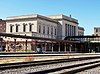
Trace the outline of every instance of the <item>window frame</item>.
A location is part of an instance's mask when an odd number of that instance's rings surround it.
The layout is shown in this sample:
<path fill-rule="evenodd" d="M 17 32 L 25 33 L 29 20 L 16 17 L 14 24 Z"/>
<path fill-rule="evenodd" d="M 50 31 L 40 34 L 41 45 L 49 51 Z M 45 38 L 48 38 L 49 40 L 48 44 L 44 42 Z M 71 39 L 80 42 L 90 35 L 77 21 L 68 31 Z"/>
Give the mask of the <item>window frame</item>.
<path fill-rule="evenodd" d="M 31 33 L 32 29 L 32 28 L 34 24 L 30 23 L 29 24 L 29 30 Z"/>
<path fill-rule="evenodd" d="M 10 24 L 10 31 L 12 34 L 13 30 L 13 26 L 15 25 Z"/>
<path fill-rule="evenodd" d="M 16 24 L 16 32 L 19 32 L 19 29 L 18 31 L 19 27 L 19 24 Z"/>
<path fill-rule="evenodd" d="M 45 34 L 45 26 L 43 26 L 43 34 Z"/>
<path fill-rule="evenodd" d="M 28 24 L 23 23 L 23 32 L 26 32 L 26 25 Z"/>
<path fill-rule="evenodd" d="M 51 35 L 53 35 L 53 27 L 51 27 Z"/>
<path fill-rule="evenodd" d="M 47 29 L 47 33 L 48 35 L 50 31 L 49 30 L 49 26 Z"/>
<path fill-rule="evenodd" d="M 38 32 L 41 33 L 41 26 L 39 24 L 39 27 Z"/>

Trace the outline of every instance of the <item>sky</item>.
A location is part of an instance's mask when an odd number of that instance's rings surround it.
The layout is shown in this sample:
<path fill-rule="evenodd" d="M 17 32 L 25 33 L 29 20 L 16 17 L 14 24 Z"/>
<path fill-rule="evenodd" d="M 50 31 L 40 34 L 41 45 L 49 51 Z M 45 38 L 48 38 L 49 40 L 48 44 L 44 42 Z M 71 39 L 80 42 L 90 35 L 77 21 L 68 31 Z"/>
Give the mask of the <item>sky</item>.
<path fill-rule="evenodd" d="M 95 27 L 100 27 L 100 0 L 0 0 L 0 18 L 2 19 L 6 19 L 7 17 L 14 16 L 25 15 L 32 14 L 36 14 L 47 15 L 45 16 L 50 15 L 63 14 L 68 16 L 71 15 L 73 16 L 71 17 L 78 19 L 79 25 L 80 26 L 85 28 L 85 35 L 89 35 L 93 34 L 94 28 Z"/>

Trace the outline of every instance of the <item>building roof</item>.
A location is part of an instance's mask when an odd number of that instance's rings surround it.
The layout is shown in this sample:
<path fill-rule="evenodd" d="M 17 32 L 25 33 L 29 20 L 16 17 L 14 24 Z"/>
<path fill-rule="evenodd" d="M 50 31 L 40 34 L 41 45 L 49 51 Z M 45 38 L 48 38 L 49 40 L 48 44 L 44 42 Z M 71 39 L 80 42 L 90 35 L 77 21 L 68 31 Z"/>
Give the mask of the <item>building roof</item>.
<path fill-rule="evenodd" d="M 57 20 L 65 20 L 76 23 L 78 24 L 78 20 L 71 17 L 71 14 L 70 17 L 62 14 L 58 15 L 52 15 L 47 17 Z"/>
<path fill-rule="evenodd" d="M 84 28 L 79 26 L 78 27 L 79 30 L 83 30 L 84 32 Z"/>
<path fill-rule="evenodd" d="M 15 16 L 7 17 L 6 21 L 21 20 L 26 19 L 37 19 L 37 18 L 46 20 L 57 23 L 59 22 L 48 17 L 37 14 L 30 14 L 32 15 L 27 15 Z"/>
<path fill-rule="evenodd" d="M 100 27 L 94 27 L 94 29 L 100 29 Z"/>

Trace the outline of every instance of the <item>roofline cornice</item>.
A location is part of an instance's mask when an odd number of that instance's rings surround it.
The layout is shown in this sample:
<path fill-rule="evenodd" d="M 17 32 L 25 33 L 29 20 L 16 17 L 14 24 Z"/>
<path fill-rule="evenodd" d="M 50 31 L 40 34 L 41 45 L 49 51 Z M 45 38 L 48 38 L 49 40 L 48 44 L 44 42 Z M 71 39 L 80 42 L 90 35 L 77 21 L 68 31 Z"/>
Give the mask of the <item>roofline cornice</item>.
<path fill-rule="evenodd" d="M 13 17 L 12 16 L 10 20 L 10 16 L 7 20 L 6 18 L 6 21 L 12 21 L 21 20 L 19 21 L 30 19 L 41 19 L 46 20 L 51 22 L 58 23 L 58 21 L 51 19 L 51 18 L 40 15 L 36 14 L 38 15 L 33 16 L 32 18 L 31 14 L 29 18 L 28 15 L 26 17 L 20 18 L 16 18 L 17 16 L 15 18 Z M 19 15 L 18 17 L 20 17 Z"/>

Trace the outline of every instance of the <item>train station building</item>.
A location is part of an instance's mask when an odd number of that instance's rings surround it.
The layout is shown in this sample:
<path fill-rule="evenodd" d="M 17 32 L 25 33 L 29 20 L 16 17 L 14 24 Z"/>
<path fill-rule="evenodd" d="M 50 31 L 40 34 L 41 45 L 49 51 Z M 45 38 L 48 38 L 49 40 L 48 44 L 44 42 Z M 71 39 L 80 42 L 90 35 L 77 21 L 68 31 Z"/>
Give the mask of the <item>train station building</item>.
<path fill-rule="evenodd" d="M 48 17 L 50 18 L 57 21 L 61 24 L 62 28 L 62 39 L 63 39 L 67 36 L 78 36 L 78 24 L 79 26 L 78 20 L 71 17 L 71 16 L 72 15 L 68 16 L 62 14 L 60 15 L 53 15 Z"/>
<path fill-rule="evenodd" d="M 48 16 L 44 16 L 36 14 L 32 14 L 34 15 L 26 15 L 18 16 L 8 17 L 6 20 L 6 33 L 8 33 L 18 35 L 30 36 L 37 37 L 45 38 L 54 39 L 58 39 L 62 40 L 67 36 L 77 36 L 81 33 L 78 32 L 83 32 L 80 34 L 84 35 L 84 28 L 81 29 L 77 26 L 79 25 L 78 20 L 73 18 L 70 15 L 69 17 L 65 15 L 58 15 Z M 31 39 L 27 39 L 29 40 L 25 39 L 17 38 L 18 39 L 14 38 L 8 38 L 10 37 L 6 38 L 5 39 L 7 44 L 6 45 L 6 49 L 9 50 L 13 50 L 15 47 L 14 43 L 15 44 L 16 42 L 16 49 L 20 50 L 23 49 L 21 50 L 26 50 L 26 46 L 27 46 L 27 50 L 34 51 L 35 51 L 36 47 L 35 44 L 36 46 L 36 41 L 35 41 Z M 50 43 L 49 41 L 49 47 L 47 47 L 49 51 L 50 49 L 52 52 L 51 48 L 53 47 L 50 47 Z M 43 46 L 45 46 L 44 42 L 42 45 Z M 38 43 L 42 43 L 40 40 Z M 48 44 L 48 43 L 46 44 L 47 46 Z M 27 41 L 27 45 L 26 43 Z"/>

